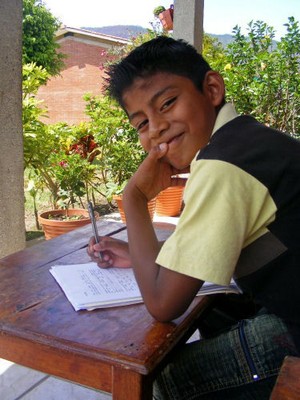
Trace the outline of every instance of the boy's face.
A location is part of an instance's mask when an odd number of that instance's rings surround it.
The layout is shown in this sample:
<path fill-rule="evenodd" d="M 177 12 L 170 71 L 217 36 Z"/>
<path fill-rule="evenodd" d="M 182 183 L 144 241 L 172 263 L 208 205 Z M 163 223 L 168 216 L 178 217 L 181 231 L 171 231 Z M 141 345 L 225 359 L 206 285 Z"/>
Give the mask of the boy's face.
<path fill-rule="evenodd" d="M 206 145 L 209 141 L 216 118 L 216 106 L 220 104 L 224 94 L 220 95 L 221 101 L 215 99 L 216 85 L 204 81 L 203 94 L 198 90 L 190 79 L 169 73 L 158 73 L 149 77 L 136 79 L 131 87 L 124 92 L 123 101 L 131 123 L 138 130 L 142 146 L 148 153 L 151 148 L 162 143 L 168 143 L 168 150 L 163 160 L 180 170 L 188 167 L 198 151 Z M 207 79 L 208 72 L 205 79 L 209 81 L 209 76 Z"/>

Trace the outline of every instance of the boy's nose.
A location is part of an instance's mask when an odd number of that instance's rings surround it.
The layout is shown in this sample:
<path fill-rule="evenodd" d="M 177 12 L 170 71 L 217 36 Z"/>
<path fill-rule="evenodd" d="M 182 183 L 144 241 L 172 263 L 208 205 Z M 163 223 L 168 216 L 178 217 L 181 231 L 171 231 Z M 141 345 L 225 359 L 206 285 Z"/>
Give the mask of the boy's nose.
<path fill-rule="evenodd" d="M 149 138 L 152 139 L 160 137 L 168 128 L 169 126 L 168 120 L 167 122 L 164 118 L 154 118 L 150 120 L 149 121 Z"/>

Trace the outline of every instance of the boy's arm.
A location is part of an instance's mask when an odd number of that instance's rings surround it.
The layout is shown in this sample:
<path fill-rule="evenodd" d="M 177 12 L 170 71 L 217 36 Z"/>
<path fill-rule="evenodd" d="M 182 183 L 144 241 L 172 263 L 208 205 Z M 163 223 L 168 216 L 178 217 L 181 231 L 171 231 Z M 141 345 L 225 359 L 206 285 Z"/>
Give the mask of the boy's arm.
<path fill-rule="evenodd" d="M 127 225 L 130 255 L 136 278 L 138 283 L 145 303 L 150 313 L 157 319 L 161 321 L 168 321 L 178 317 L 185 311 L 197 293 L 203 282 L 199 280 L 170 270 L 159 266 L 155 261 L 160 249 L 160 244 L 157 239 L 148 210 L 147 203 L 150 198 L 155 196 L 159 191 L 165 188 L 166 177 L 170 177 L 167 186 L 170 184 L 172 172 L 169 166 L 164 163 L 159 161 L 159 155 L 153 152 L 142 164 L 137 172 L 129 182 L 124 192 L 123 199 L 125 209 Z"/>

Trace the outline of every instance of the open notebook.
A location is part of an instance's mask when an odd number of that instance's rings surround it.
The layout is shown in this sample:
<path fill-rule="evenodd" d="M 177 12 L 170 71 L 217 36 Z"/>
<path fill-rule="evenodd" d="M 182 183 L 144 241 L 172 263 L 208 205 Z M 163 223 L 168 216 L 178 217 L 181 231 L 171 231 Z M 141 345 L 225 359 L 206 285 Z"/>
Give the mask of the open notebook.
<path fill-rule="evenodd" d="M 140 291 L 131 268 L 112 268 L 102 269 L 98 267 L 96 263 L 92 263 L 69 265 L 56 265 L 51 267 L 50 272 L 62 289 L 76 311 L 127 305 L 143 302 Z M 241 293 L 234 281 L 228 286 L 221 286 L 206 282 L 199 291 L 198 295 L 222 293 Z"/>

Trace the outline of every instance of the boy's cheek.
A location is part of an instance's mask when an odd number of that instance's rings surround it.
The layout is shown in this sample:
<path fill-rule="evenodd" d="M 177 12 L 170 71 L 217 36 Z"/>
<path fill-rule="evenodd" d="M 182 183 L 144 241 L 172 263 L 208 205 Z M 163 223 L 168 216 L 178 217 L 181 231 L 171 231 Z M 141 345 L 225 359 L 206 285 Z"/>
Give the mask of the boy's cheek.
<path fill-rule="evenodd" d="M 139 140 L 140 140 L 141 145 L 146 152 L 147 152 L 148 154 L 151 149 L 150 141 L 140 136 Z"/>

